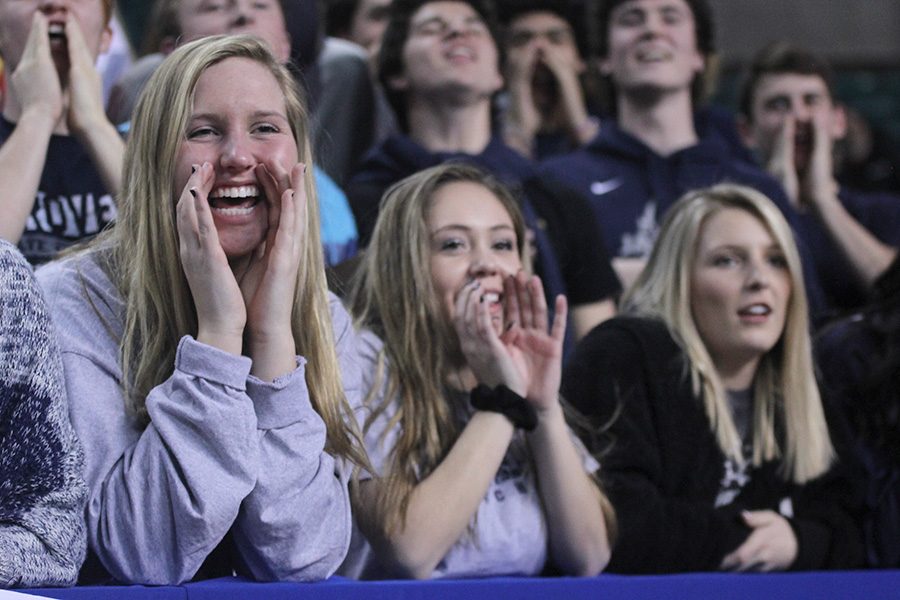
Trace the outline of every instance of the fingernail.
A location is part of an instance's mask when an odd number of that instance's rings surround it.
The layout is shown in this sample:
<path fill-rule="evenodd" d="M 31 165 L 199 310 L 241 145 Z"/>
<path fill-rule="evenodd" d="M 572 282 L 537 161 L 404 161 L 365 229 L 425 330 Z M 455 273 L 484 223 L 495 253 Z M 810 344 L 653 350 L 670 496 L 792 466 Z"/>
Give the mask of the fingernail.
<path fill-rule="evenodd" d="M 194 198 L 197 198 L 197 193 L 196 188 L 193 188 L 193 187 L 189 189 L 189 191 Z"/>

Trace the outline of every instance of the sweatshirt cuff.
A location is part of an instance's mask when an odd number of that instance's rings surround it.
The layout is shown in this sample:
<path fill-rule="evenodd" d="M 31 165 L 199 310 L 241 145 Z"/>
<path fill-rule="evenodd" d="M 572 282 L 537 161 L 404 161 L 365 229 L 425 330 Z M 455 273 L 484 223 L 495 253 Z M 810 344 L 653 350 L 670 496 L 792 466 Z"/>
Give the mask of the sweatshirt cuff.
<path fill-rule="evenodd" d="M 238 356 L 199 342 L 192 337 L 187 335 L 181 338 L 177 348 L 175 360 L 175 368 L 183 373 L 242 391 L 246 390 L 246 383 L 250 370 L 252 362 L 248 357 Z"/>
<path fill-rule="evenodd" d="M 801 571 L 818 570 L 826 567 L 827 552 L 831 541 L 828 529 L 821 524 L 808 520 L 788 519 L 797 540 L 797 556 L 789 569 L 793 571 Z"/>
<path fill-rule="evenodd" d="M 313 411 L 305 378 L 306 359 L 297 355 L 296 360 L 297 368 L 291 372 L 276 378 L 271 382 L 266 382 L 251 374 L 246 380 L 247 392 L 253 402 L 258 422 L 258 428 L 263 430 L 283 428 L 291 425 L 307 417 Z"/>

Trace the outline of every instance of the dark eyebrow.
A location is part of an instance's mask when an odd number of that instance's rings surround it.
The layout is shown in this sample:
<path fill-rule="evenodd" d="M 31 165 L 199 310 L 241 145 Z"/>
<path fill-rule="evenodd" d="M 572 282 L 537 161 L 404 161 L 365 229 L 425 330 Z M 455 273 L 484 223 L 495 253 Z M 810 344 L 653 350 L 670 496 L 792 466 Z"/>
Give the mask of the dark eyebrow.
<path fill-rule="evenodd" d="M 277 111 L 271 111 L 262 110 L 251 113 L 251 117 L 255 119 L 264 118 L 279 118 L 288 121 L 287 117 L 284 113 Z M 221 115 L 218 113 L 196 113 L 189 116 L 189 121 L 202 120 L 217 121 L 221 119 Z"/>
<path fill-rule="evenodd" d="M 779 93 L 767 97 L 763 99 L 763 105 L 768 106 L 774 103 L 784 102 L 789 100 L 789 95 L 784 93 Z"/>
<path fill-rule="evenodd" d="M 472 230 L 472 228 L 466 225 L 460 224 L 448 224 L 431 231 L 431 236 L 447 230 L 458 230 L 468 232 Z M 507 230 L 514 231 L 514 226 L 507 224 L 500 224 L 492 226 L 489 230 L 492 232 L 500 230 Z"/>
<path fill-rule="evenodd" d="M 262 110 L 253 112 L 252 115 L 255 118 L 272 118 L 274 117 L 282 119 L 286 121 L 288 120 L 287 116 L 283 113 L 278 111 L 266 111 Z"/>
<path fill-rule="evenodd" d="M 438 15 L 436 15 L 420 21 L 412 23 L 412 28 L 417 29 L 432 23 L 438 23 L 445 26 L 446 22 L 444 18 Z"/>
<path fill-rule="evenodd" d="M 617 9 L 613 9 L 615 14 L 616 12 L 618 17 L 634 15 L 644 16 L 646 12 L 643 7 L 637 5 L 629 6 L 621 6 Z"/>
<path fill-rule="evenodd" d="M 448 25 L 450 23 L 441 15 L 435 15 L 418 22 L 411 23 L 411 29 L 418 29 L 432 23 L 438 23 L 444 26 Z M 473 23 L 484 24 L 485 22 L 481 16 L 477 14 L 467 16 L 464 20 L 464 23 L 469 24 Z"/>
<path fill-rule="evenodd" d="M 453 230 L 457 229 L 460 230 L 469 231 L 470 229 L 469 227 L 464 225 L 458 224 L 450 224 L 434 229 L 430 234 L 436 234 L 446 230 Z"/>
<path fill-rule="evenodd" d="M 725 243 L 709 248 L 709 252 L 721 251 L 725 250 L 730 251 L 738 251 L 743 252 L 747 250 L 746 246 L 738 244 Z M 773 242 L 764 249 L 768 252 L 776 251 L 779 252 L 784 252 L 781 245 L 776 242 Z"/>
<path fill-rule="evenodd" d="M 675 5 L 667 5 L 662 7 L 661 7 L 660 11 L 666 15 L 676 14 L 680 15 L 684 13 L 683 7 Z"/>

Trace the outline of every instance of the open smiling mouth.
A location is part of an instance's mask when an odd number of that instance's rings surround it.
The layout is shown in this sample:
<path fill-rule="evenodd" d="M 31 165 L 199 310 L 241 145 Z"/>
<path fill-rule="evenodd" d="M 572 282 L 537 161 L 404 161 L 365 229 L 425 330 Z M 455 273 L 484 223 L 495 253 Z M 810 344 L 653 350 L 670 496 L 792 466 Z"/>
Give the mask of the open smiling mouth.
<path fill-rule="evenodd" d="M 756 303 L 743 308 L 738 311 L 739 316 L 742 318 L 754 320 L 755 319 L 763 319 L 769 316 L 772 312 L 772 308 L 763 303 Z"/>
<path fill-rule="evenodd" d="M 66 46 L 66 39 L 65 26 L 61 23 L 50 23 L 48 26 L 48 35 L 51 45 L 59 45 Z"/>
<path fill-rule="evenodd" d="M 638 62 L 643 63 L 649 63 L 666 62 L 672 59 L 672 52 L 668 50 L 660 48 L 650 47 L 652 48 L 644 48 L 639 50 L 636 55 Z"/>
<path fill-rule="evenodd" d="M 258 187 L 254 185 L 244 185 L 246 186 L 223 187 L 213 190 L 208 197 L 208 201 L 214 213 L 226 216 L 241 216 L 250 214 L 263 198 L 259 193 Z"/>
<path fill-rule="evenodd" d="M 503 298 L 502 294 L 495 292 L 486 292 L 482 297 L 484 302 L 487 303 L 488 311 L 493 319 L 499 318 L 503 310 Z"/>

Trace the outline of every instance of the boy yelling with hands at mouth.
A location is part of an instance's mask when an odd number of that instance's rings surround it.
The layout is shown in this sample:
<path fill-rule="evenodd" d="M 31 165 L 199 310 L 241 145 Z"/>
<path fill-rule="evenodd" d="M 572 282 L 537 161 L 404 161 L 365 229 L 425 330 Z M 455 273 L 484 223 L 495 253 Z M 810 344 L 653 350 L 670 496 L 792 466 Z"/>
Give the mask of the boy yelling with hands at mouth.
<path fill-rule="evenodd" d="M 117 215 L 113 197 L 120 185 L 124 144 L 104 112 L 100 77 L 93 62 L 109 45 L 111 34 L 108 24 L 112 8 L 112 0 L 0 0 L 0 51 L 8 65 L 9 87 L 0 121 L 0 176 L 5 192 L 5 217 L 0 225 L 0 237 L 18 244 L 31 263 L 46 262 L 67 246 L 97 233 Z"/>
<path fill-rule="evenodd" d="M 847 133 L 847 115 L 834 96 L 833 72 L 824 60 L 802 49 L 783 42 L 776 42 L 762 49 L 757 55 L 748 72 L 741 95 L 738 125 L 745 142 L 756 151 L 760 164 L 781 183 L 797 213 L 796 226 L 811 248 L 818 277 L 832 307 L 846 310 L 861 306 L 873 281 L 885 271 L 895 256 L 900 236 L 900 198 L 889 194 L 864 194 L 838 184 L 834 175 L 833 148 Z"/>

